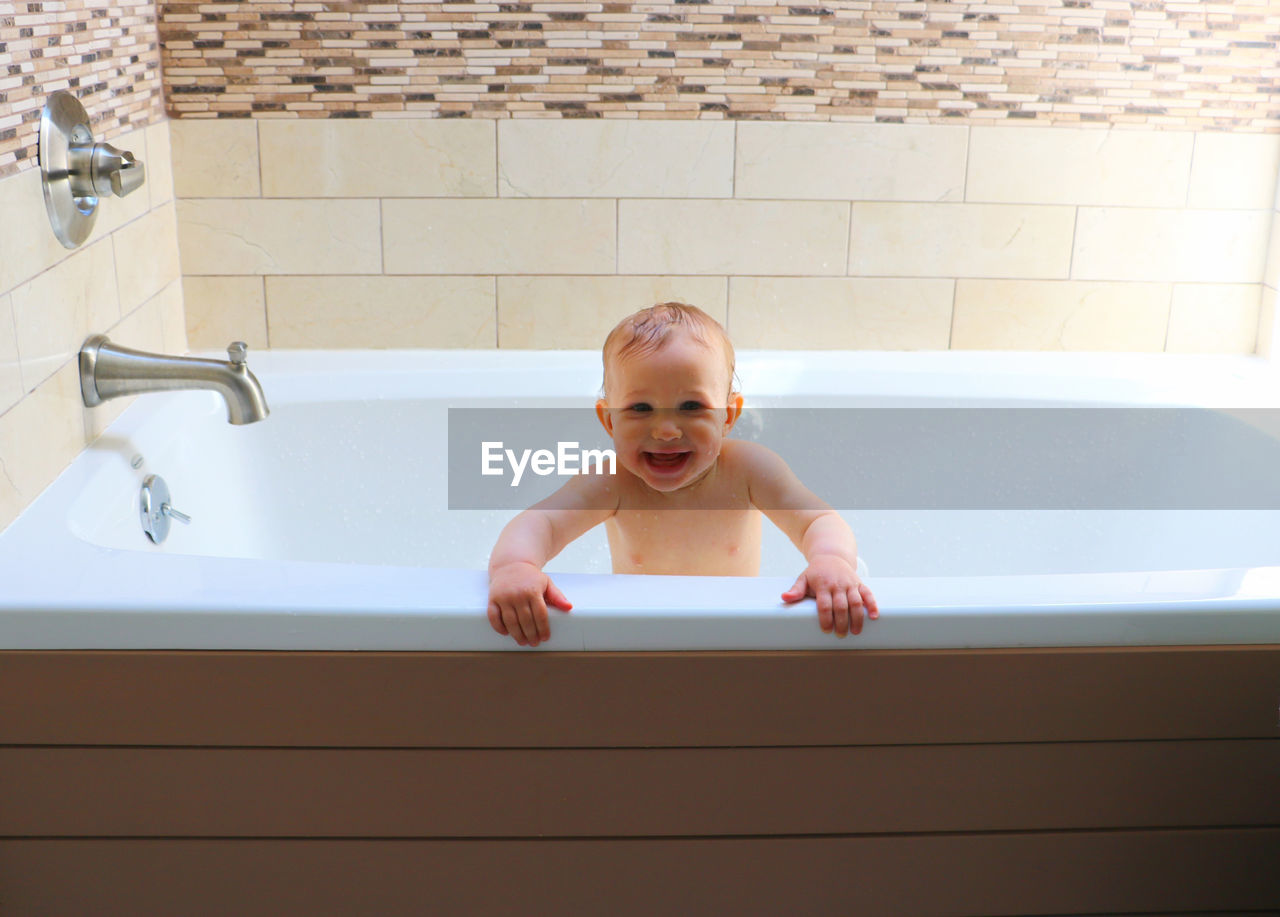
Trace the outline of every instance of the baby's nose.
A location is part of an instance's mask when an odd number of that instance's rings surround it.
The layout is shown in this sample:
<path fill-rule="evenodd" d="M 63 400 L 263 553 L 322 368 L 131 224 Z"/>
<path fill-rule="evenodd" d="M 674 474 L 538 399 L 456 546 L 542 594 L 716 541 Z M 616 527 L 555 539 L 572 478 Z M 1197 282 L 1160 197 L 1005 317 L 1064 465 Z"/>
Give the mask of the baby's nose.
<path fill-rule="evenodd" d="M 682 432 L 678 424 L 671 417 L 659 417 L 655 423 L 652 434 L 656 440 L 672 440 L 681 438 Z"/>

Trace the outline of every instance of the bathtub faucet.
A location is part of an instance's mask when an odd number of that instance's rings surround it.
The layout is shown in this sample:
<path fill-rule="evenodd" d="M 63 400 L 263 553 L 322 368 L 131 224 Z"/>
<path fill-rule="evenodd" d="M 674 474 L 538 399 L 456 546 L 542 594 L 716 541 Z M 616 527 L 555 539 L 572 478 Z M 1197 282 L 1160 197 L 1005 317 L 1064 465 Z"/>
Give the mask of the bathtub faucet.
<path fill-rule="evenodd" d="M 105 335 L 93 335 L 86 339 L 80 352 L 79 361 L 82 396 L 86 406 L 97 406 L 107 399 L 139 393 L 191 389 L 206 389 L 218 392 L 226 402 L 230 424 L 246 424 L 262 420 L 270 413 L 261 386 L 247 366 L 247 346 L 241 341 L 228 346 L 229 361 L 146 353 L 111 344 Z"/>

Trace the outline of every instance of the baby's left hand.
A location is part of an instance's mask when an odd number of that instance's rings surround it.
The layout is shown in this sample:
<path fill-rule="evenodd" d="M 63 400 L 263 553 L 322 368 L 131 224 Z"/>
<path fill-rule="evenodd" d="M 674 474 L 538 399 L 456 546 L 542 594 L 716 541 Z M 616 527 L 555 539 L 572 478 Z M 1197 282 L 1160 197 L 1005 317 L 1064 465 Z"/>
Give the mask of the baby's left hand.
<path fill-rule="evenodd" d="M 865 608 L 866 618 L 878 619 L 878 606 L 870 589 L 860 581 L 854 568 L 842 558 L 832 555 L 822 555 L 814 558 L 792 587 L 782 594 L 782 599 L 789 603 L 798 601 L 807 596 L 814 596 L 817 602 L 820 626 L 823 632 L 835 632 L 841 639 L 850 633 L 856 635 L 862 632 Z"/>

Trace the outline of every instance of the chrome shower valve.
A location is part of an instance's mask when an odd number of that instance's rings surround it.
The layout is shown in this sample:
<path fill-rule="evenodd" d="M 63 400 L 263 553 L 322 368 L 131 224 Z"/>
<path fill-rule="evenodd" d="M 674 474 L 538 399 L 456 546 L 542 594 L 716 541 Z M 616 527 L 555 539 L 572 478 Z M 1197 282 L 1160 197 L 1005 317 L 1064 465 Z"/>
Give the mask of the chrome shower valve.
<path fill-rule="evenodd" d="M 88 116 L 80 102 L 70 92 L 60 91 L 51 95 L 42 113 L 39 140 L 39 157 L 46 207 L 56 236 L 66 248 L 75 248 L 89 236 L 95 219 L 100 197 L 123 196 L 141 187 L 145 180 L 144 165 L 129 152 L 120 150 L 108 143 L 94 141 Z"/>

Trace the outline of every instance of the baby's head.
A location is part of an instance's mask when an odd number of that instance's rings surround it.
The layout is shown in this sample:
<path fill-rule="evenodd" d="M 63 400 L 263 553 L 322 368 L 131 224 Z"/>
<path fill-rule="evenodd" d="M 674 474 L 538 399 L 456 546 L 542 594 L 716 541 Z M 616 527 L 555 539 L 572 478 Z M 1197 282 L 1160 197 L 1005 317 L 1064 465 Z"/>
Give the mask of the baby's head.
<path fill-rule="evenodd" d="M 683 303 L 667 302 L 639 311 L 620 322 L 607 337 L 603 350 L 604 392 L 596 407 L 598 418 L 613 439 L 619 465 L 657 492 L 669 493 L 681 490 L 704 479 L 716 465 L 724 440 L 742 410 L 742 397 L 732 390 L 734 350 L 722 326 L 700 309 Z"/>
<path fill-rule="evenodd" d="M 604 368 L 603 394 L 606 399 L 612 394 L 617 365 L 625 361 L 642 358 L 660 351 L 677 336 L 684 336 L 696 342 L 706 351 L 707 359 L 723 366 L 724 404 L 732 396 L 735 361 L 734 349 L 722 324 L 695 306 L 673 301 L 658 304 L 638 311 L 619 322 L 606 338 L 602 353 Z"/>

